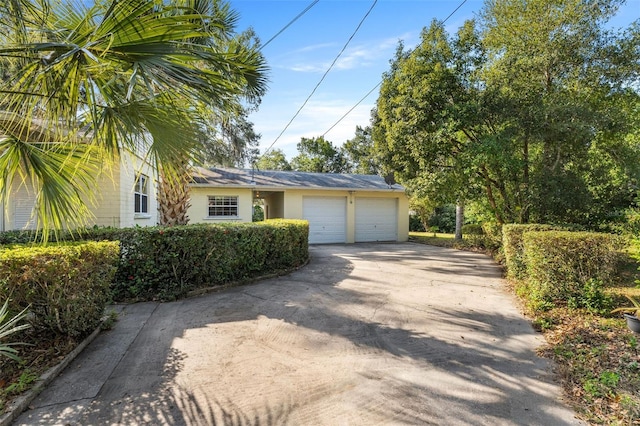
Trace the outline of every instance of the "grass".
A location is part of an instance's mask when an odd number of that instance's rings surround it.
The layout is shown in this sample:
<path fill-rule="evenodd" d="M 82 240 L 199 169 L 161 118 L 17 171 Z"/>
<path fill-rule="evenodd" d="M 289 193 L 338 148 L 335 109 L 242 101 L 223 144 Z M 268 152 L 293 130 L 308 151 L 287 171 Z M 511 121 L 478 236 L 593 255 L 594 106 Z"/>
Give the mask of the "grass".
<path fill-rule="evenodd" d="M 523 300 L 522 309 L 531 320 L 534 328 L 543 334 L 546 343 L 539 348 L 538 355 L 552 359 L 555 363 L 557 376 L 564 390 L 565 397 L 574 408 L 579 417 L 591 424 L 624 425 L 640 425 L 640 335 L 636 335 L 627 329 L 625 321 L 617 314 L 606 312 L 596 313 L 569 308 L 558 304 L 545 312 L 527 311 Z M 631 245 L 625 258 L 620 264 L 617 282 L 609 283 L 607 293 L 611 298 L 611 307 L 628 306 L 625 295 L 640 297 L 640 271 L 640 240 L 634 240 Z M 410 241 L 450 248 L 479 250 L 471 239 L 456 242 L 450 234 L 416 233 L 411 232 Z M 510 287 L 515 293 L 518 283 L 510 282 Z"/>

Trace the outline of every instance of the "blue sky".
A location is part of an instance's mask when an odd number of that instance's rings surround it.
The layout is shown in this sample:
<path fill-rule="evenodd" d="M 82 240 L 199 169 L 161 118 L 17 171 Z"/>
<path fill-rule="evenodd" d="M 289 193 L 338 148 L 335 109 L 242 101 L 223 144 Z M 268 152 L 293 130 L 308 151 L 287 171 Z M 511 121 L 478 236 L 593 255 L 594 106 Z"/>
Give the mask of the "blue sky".
<path fill-rule="evenodd" d="M 420 31 L 434 19 L 444 20 L 463 0 L 379 0 L 336 64 L 301 112 L 273 147 L 283 150 L 289 159 L 297 154 L 296 145 L 302 137 L 321 136 L 378 83 L 386 70 L 400 39 L 409 49 L 418 43 Z M 321 0 L 262 50 L 270 67 L 268 92 L 263 98 L 259 110 L 250 116 L 256 131 L 262 135 L 260 146 L 262 152 L 273 143 L 312 91 L 372 5 L 374 0 Z M 231 6 L 241 15 L 237 29 L 240 31 L 252 26 L 264 44 L 310 4 L 312 0 L 230 0 Z M 374 107 L 378 94 L 377 89 L 324 137 L 338 147 L 354 136 L 356 125 L 365 126 L 369 124 L 370 111 Z M 472 18 L 482 8 L 483 0 L 468 0 L 446 23 L 447 28 L 451 34 L 467 19 Z M 614 25 L 625 25 L 640 17 L 640 0 L 629 0 L 616 18 Z"/>

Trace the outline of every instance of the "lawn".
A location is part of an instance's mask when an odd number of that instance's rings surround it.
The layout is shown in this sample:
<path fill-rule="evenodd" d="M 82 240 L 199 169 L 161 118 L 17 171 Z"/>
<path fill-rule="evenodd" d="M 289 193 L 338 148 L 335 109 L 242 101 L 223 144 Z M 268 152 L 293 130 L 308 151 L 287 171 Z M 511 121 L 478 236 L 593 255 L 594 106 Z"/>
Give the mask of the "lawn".
<path fill-rule="evenodd" d="M 592 424 L 640 424 L 640 357 L 639 336 L 628 330 L 625 321 L 617 314 L 612 314 L 608 311 L 596 312 L 558 307 L 542 312 L 527 310 L 523 302 L 521 309 L 530 318 L 533 328 L 544 335 L 546 343 L 539 349 L 539 355 L 551 359 L 555 362 L 558 379 L 564 390 L 564 396 L 582 419 Z M 629 304 L 624 295 L 640 296 L 640 285 L 635 283 L 640 277 L 640 240 L 633 240 L 619 268 L 618 280 L 607 287 L 611 308 Z M 445 247 L 477 250 L 469 238 L 457 243 L 452 234 L 411 233 L 409 241 Z M 518 283 L 509 281 L 508 286 L 514 293 Z"/>

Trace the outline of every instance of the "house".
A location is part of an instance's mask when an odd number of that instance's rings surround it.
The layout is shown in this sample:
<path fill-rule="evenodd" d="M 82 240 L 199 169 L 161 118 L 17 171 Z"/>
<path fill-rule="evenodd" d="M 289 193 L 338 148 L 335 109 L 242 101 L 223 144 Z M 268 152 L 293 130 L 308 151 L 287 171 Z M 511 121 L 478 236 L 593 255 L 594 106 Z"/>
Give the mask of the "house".
<path fill-rule="evenodd" d="M 386 241 L 407 241 L 409 224 L 408 201 L 404 188 L 398 184 L 388 185 L 381 176 L 369 175 L 339 174 L 213 168 L 209 169 L 199 168 L 195 174 L 191 189 L 191 206 L 189 210 L 190 223 L 210 223 L 218 221 L 251 222 L 254 202 L 258 201 L 263 204 L 266 219 L 280 218 L 309 220 L 309 243 L 344 243 Z"/>
<path fill-rule="evenodd" d="M 156 196 L 157 192 L 157 174 L 154 167 L 150 163 L 131 153 L 123 153 L 119 164 L 111 165 L 102 175 L 97 178 L 96 187 L 96 201 L 95 205 L 88 204 L 94 216 L 89 220 L 89 225 L 121 227 L 144 226 L 152 226 L 158 224 L 158 213 Z M 37 220 L 34 211 L 36 196 L 34 189 L 27 184 L 16 179 L 5 206 L 0 206 L 3 212 L 0 216 L 0 231 L 10 230 L 31 229 L 36 228 Z"/>

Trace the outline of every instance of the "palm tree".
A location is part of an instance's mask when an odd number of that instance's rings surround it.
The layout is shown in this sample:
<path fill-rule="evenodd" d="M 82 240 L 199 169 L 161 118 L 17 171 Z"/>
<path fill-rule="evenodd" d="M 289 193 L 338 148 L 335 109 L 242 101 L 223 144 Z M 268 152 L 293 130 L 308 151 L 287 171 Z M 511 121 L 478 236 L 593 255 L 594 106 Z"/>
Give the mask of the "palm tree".
<path fill-rule="evenodd" d="M 186 166 L 199 151 L 206 110 L 234 110 L 242 98 L 254 103 L 266 90 L 266 65 L 263 57 L 255 47 L 234 34 L 237 16 L 227 4 L 217 0 L 96 0 L 91 7 L 78 2 L 61 2 L 54 0 L 8 0 L 0 5 L 0 136 L 0 201 L 5 201 L 15 180 L 30 181 L 38 191 L 37 206 L 39 226 L 44 230 L 81 224 L 88 211 L 85 202 L 101 164 L 118 161 L 123 151 L 139 152 L 155 164 L 166 179 L 183 180 Z"/>

